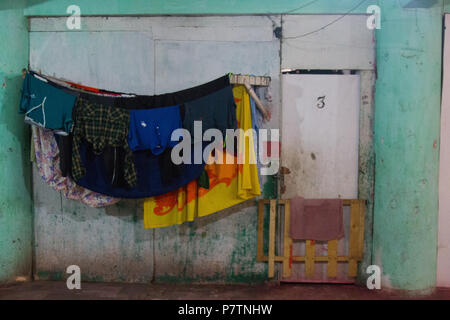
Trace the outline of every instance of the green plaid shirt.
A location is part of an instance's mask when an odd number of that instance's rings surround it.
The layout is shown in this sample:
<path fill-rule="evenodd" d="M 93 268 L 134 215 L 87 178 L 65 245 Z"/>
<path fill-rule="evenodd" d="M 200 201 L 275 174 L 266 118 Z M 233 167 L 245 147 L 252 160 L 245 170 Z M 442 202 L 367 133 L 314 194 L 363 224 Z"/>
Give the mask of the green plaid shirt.
<path fill-rule="evenodd" d="M 95 155 L 100 155 L 106 146 L 115 147 L 121 147 L 125 149 L 124 170 L 124 178 L 129 187 L 135 187 L 137 180 L 136 170 L 133 159 L 133 154 L 128 144 L 129 114 L 128 110 L 115 107 L 90 102 L 82 98 L 78 98 L 75 107 L 75 122 L 73 134 L 72 171 L 72 175 L 75 181 L 83 177 L 86 173 L 81 161 L 80 148 L 82 141 L 84 140 L 92 144 Z"/>

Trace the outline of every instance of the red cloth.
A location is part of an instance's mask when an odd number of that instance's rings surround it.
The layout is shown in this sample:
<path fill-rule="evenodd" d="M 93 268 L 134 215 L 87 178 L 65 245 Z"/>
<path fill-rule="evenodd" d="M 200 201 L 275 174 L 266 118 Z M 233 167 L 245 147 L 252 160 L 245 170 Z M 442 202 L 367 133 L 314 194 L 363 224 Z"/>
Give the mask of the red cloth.
<path fill-rule="evenodd" d="M 290 203 L 291 213 L 291 221 L 290 230 L 291 238 L 295 240 L 307 240 L 328 241 L 342 238 L 344 236 L 343 213 L 343 201 L 340 199 L 305 199 L 301 197 L 291 199 Z"/>
<path fill-rule="evenodd" d="M 119 93 L 102 90 L 97 88 L 95 88 L 83 85 L 68 81 L 63 81 L 73 87 L 80 89 L 82 89 L 86 91 L 102 94 L 112 95 L 117 96 L 122 95 Z"/>

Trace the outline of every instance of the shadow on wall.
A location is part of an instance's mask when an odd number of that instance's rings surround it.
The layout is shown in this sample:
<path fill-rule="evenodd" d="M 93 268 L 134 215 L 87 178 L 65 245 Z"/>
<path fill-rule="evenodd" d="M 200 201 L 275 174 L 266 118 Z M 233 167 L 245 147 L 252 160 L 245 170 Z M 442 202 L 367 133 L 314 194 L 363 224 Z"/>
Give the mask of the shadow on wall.
<path fill-rule="evenodd" d="M 115 205 L 108 206 L 102 209 L 88 208 L 82 207 L 86 210 L 80 210 L 78 204 L 74 204 L 71 200 L 64 199 L 64 205 L 61 209 L 63 213 L 67 213 L 68 218 L 74 221 L 82 222 L 99 219 L 103 214 L 120 219 L 126 222 L 132 222 L 140 224 L 143 224 L 143 205 L 144 199 L 123 199 Z M 204 217 L 199 217 L 193 222 L 186 222 L 182 225 L 194 225 L 198 228 L 206 227 L 205 226 L 227 218 L 231 215 L 238 213 L 249 208 L 255 207 L 255 199 L 250 199 L 234 206 Z"/>

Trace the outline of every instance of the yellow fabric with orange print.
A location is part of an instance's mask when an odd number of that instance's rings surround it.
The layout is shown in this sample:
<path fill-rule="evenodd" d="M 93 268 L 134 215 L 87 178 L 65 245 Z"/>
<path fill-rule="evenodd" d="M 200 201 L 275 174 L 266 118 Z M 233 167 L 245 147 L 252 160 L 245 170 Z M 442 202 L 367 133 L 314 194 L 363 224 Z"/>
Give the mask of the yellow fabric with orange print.
<path fill-rule="evenodd" d="M 238 127 L 244 131 L 240 133 L 239 146 L 239 157 L 241 157 L 240 165 L 242 174 L 238 174 L 238 196 L 244 199 L 249 199 L 260 195 L 261 194 L 256 161 L 256 156 L 254 150 L 254 142 L 252 128 L 250 98 L 245 86 L 241 85 L 233 87 L 233 93 L 236 105 L 236 115 L 238 123 Z"/>
<path fill-rule="evenodd" d="M 144 203 L 144 228 L 155 228 L 175 225 L 217 212 L 240 203 L 246 200 L 260 195 L 260 188 L 256 164 L 250 164 L 246 162 L 242 164 L 237 164 L 237 157 L 234 157 L 234 163 L 230 164 L 226 163 L 227 155 L 225 151 L 216 155 L 223 158 L 223 164 L 213 163 L 204 165 L 209 177 L 209 189 L 199 188 L 196 180 L 192 181 L 187 185 L 169 193 L 163 195 L 147 198 Z M 243 86 L 238 86 L 233 89 L 237 110 L 238 127 L 244 129 L 252 128 L 250 104 L 248 93 Z M 251 135 L 247 144 L 248 150 L 254 154 L 253 138 Z M 240 142 L 239 151 L 239 157 L 246 144 Z"/>
<path fill-rule="evenodd" d="M 145 228 L 153 228 L 162 227 L 179 224 L 189 221 L 193 221 L 196 217 L 200 217 L 208 215 L 230 207 L 246 200 L 237 196 L 239 167 L 235 164 L 225 164 L 225 159 L 223 164 L 212 163 L 205 166 L 209 179 L 209 189 L 199 188 L 196 180 L 192 181 L 188 185 L 177 190 L 163 195 L 145 199 L 144 205 L 144 224 Z M 225 158 L 225 153 L 221 154 Z"/>

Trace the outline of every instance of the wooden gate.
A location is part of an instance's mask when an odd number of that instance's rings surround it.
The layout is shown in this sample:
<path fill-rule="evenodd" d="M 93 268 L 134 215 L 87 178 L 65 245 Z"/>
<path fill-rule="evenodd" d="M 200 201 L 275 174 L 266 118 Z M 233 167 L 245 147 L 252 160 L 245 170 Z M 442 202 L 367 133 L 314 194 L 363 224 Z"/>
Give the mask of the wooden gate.
<path fill-rule="evenodd" d="M 293 251 L 293 241 L 290 237 L 290 200 L 259 200 L 258 215 L 257 261 L 262 262 L 268 262 L 268 277 L 272 279 L 275 275 L 275 263 L 282 263 L 282 281 L 296 282 L 296 279 L 290 279 L 292 272 L 292 267 L 293 263 L 304 263 L 306 279 L 303 280 L 308 283 L 308 278 L 312 280 L 316 263 L 327 263 L 327 270 L 328 282 L 336 282 L 338 263 L 348 263 L 348 276 L 354 278 L 357 276 L 357 263 L 363 259 L 364 235 L 365 200 L 343 200 L 343 206 L 350 206 L 350 223 L 349 246 L 348 255 L 342 256 L 338 256 L 338 239 L 334 240 L 328 241 L 328 251 L 326 256 L 315 256 L 315 242 L 312 240 L 306 240 L 306 246 L 305 255 L 294 256 Z M 265 224 L 264 220 L 265 208 L 268 204 L 270 208 L 268 232 L 269 232 L 268 254 L 264 255 Z M 276 238 L 281 238 L 281 248 L 282 256 L 276 253 Z M 282 237 L 277 237 L 277 230 L 280 230 Z M 280 209 L 283 207 L 283 216 Z"/>

